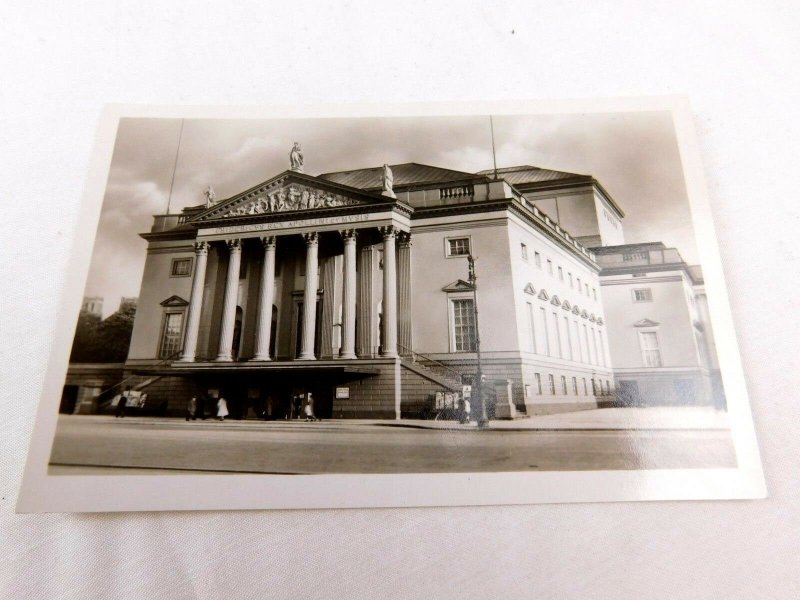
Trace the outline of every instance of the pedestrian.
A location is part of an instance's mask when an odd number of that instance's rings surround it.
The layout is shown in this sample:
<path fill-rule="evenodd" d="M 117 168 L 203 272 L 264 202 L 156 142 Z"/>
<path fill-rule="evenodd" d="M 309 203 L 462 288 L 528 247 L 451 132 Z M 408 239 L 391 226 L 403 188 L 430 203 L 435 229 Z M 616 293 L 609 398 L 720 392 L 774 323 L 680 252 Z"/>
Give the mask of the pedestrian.
<path fill-rule="evenodd" d="M 201 418 L 202 421 L 206 419 L 205 409 L 206 401 L 204 394 L 199 394 L 196 398 L 196 409 L 195 414 Z"/>
<path fill-rule="evenodd" d="M 121 393 L 116 409 L 115 418 L 124 418 L 125 414 L 125 409 L 127 404 L 129 388 L 127 388 Z"/>
<path fill-rule="evenodd" d="M 197 400 L 196 396 L 193 396 L 189 401 L 187 407 L 186 421 L 192 420 L 196 420 Z"/>
<path fill-rule="evenodd" d="M 227 405 L 227 401 L 221 395 L 217 403 L 217 417 L 219 421 L 224 421 L 224 418 L 229 414 Z"/>
<path fill-rule="evenodd" d="M 311 394 L 309 392 L 306 402 L 304 406 L 304 413 L 307 421 L 315 421 L 317 420 L 314 414 L 313 403 L 313 399 Z"/>

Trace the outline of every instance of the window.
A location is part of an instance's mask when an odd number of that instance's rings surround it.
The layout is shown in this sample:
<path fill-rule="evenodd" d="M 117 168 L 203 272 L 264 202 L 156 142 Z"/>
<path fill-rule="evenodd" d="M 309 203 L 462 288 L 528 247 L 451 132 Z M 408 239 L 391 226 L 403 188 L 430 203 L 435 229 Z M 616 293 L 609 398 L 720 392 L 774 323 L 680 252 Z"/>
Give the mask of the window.
<path fill-rule="evenodd" d="M 552 260 L 548 259 L 547 260 L 547 264 L 548 274 L 552 276 L 553 274 L 553 265 Z"/>
<path fill-rule="evenodd" d="M 562 394 L 567 396 L 568 392 L 566 376 L 561 375 L 561 380 Z"/>
<path fill-rule="evenodd" d="M 521 244 L 521 255 L 523 259 L 527 261 L 528 259 L 528 252 L 526 244 L 522 243 Z"/>
<path fill-rule="evenodd" d="M 192 258 L 177 258 L 173 260 L 171 266 L 171 277 L 177 277 L 190 276 L 192 267 Z"/>
<path fill-rule="evenodd" d="M 594 378 L 591 379 L 592 389 L 592 393 L 595 397 L 597 394 L 596 383 Z"/>
<path fill-rule="evenodd" d="M 554 375 L 549 373 L 548 377 L 550 392 L 551 396 L 556 394 L 555 385 Z"/>
<path fill-rule="evenodd" d="M 572 383 L 573 391 L 574 395 L 578 396 L 578 388 L 577 379 L 576 377 L 572 377 Z"/>
<path fill-rule="evenodd" d="M 542 395 L 542 390 L 541 377 L 539 373 L 535 373 L 535 378 L 537 389 L 537 393 L 538 395 Z"/>
<path fill-rule="evenodd" d="M 456 352 L 471 352 L 475 351 L 475 317 L 473 299 L 451 299 L 453 317 L 452 322 L 453 347 Z"/>
<path fill-rule="evenodd" d="M 580 294 L 581 288 L 581 280 L 578 276 L 577 281 L 577 289 Z"/>
<path fill-rule="evenodd" d="M 563 281 L 564 279 L 564 274 L 563 269 L 560 265 L 558 268 L 558 274 L 559 280 Z"/>
<path fill-rule="evenodd" d="M 553 319 L 553 323 L 554 337 L 556 342 L 556 346 L 558 351 L 558 355 L 560 358 L 564 358 L 564 354 L 562 344 L 559 326 L 558 312 L 553 312 L 552 315 Z"/>
<path fill-rule="evenodd" d="M 540 268 L 541 268 L 541 256 L 539 252 L 535 252 L 534 255 L 535 261 L 535 265 Z"/>
<path fill-rule="evenodd" d="M 172 358 L 178 353 L 181 348 L 181 339 L 183 319 L 183 312 L 172 312 L 165 315 L 160 348 L 159 357 L 163 359 Z"/>
<path fill-rule="evenodd" d="M 531 386 L 527 384 L 524 386 L 524 390 L 525 398 L 529 398 L 531 395 Z"/>
<path fill-rule="evenodd" d="M 583 383 L 584 395 L 588 395 L 588 391 L 587 382 L 586 378 L 581 378 L 583 379 Z"/>
<path fill-rule="evenodd" d="M 466 256 L 470 254 L 470 239 L 467 237 L 462 237 L 460 238 L 450 238 L 446 240 L 447 244 L 446 248 L 448 257 L 459 256 Z"/>
<path fill-rule="evenodd" d="M 600 361 L 601 366 L 606 366 L 605 349 L 604 345 L 602 332 L 598 329 L 597 331 Z"/>
<path fill-rule="evenodd" d="M 570 288 L 573 288 L 573 276 L 571 272 L 569 272 L 568 275 L 568 277 Z"/>
<path fill-rule="evenodd" d="M 546 312 L 544 308 L 540 308 L 541 322 L 543 326 L 544 354 L 549 355 L 551 354 L 550 347 L 548 329 L 546 321 Z"/>
<path fill-rule="evenodd" d="M 648 367 L 661 367 L 662 363 L 657 334 L 655 331 L 640 331 L 639 334 L 644 365 Z"/>
<path fill-rule="evenodd" d="M 585 292 L 588 298 L 590 295 L 589 286 L 587 282 L 585 285 Z"/>
<path fill-rule="evenodd" d="M 638 289 L 633 289 L 633 298 L 634 302 L 652 302 L 652 292 L 651 288 L 642 288 Z"/>
<path fill-rule="evenodd" d="M 597 298 L 596 289 L 594 286 L 592 289 L 593 298 L 596 302 Z"/>
<path fill-rule="evenodd" d="M 535 332 L 534 319 L 534 311 L 532 303 L 528 302 L 527 304 L 528 316 L 529 333 L 530 347 L 531 352 L 536 353 L 537 349 L 536 348 Z"/>
<path fill-rule="evenodd" d="M 569 322 L 568 317 L 563 317 L 564 326 L 564 330 L 567 344 L 567 348 L 569 352 L 567 357 L 571 360 L 574 360 L 572 341 L 570 334 Z"/>

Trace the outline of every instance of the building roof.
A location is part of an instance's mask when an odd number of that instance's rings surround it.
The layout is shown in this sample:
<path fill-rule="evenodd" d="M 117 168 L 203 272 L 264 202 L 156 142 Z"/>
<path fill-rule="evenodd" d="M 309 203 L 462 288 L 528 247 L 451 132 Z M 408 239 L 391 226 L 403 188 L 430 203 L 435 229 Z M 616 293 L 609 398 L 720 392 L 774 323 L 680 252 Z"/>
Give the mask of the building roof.
<path fill-rule="evenodd" d="M 437 183 L 468 179 L 473 179 L 477 176 L 472 173 L 438 167 L 411 162 L 402 164 L 390 165 L 393 176 L 393 187 L 397 188 L 410 185 L 421 185 L 431 183 Z M 383 166 L 322 174 L 317 177 L 336 183 L 360 189 L 366 189 L 381 188 L 382 182 Z"/>
<path fill-rule="evenodd" d="M 592 177 L 588 175 L 578 174 L 541 168 L 529 165 L 517 166 L 497 169 L 497 175 L 512 185 L 520 185 L 530 183 L 536 183 L 552 181 L 582 179 L 588 182 L 592 182 Z M 493 168 L 487 170 L 479 171 L 477 175 L 493 176 L 495 172 Z"/>

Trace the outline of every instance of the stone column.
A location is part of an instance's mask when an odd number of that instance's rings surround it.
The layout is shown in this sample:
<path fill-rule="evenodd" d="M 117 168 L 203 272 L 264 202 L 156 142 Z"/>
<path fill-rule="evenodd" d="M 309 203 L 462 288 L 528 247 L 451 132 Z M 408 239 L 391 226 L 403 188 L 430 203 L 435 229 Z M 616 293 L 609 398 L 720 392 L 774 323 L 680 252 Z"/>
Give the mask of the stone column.
<path fill-rule="evenodd" d="M 383 335 L 382 357 L 397 357 L 397 288 L 395 242 L 396 230 L 395 226 L 387 226 L 380 229 L 383 239 L 383 313 L 382 317 Z"/>
<path fill-rule="evenodd" d="M 306 268 L 304 298 L 304 308 L 301 353 L 299 360 L 315 360 L 314 349 L 316 321 L 316 309 L 318 285 L 318 232 L 302 234 L 306 244 Z"/>
<path fill-rule="evenodd" d="M 239 273 L 241 260 L 241 239 L 232 239 L 226 241 L 229 252 L 229 258 L 224 295 L 221 329 L 217 361 L 232 361 L 232 348 L 238 292 Z"/>
<path fill-rule="evenodd" d="M 276 239 L 274 235 L 260 238 L 264 248 L 264 252 L 259 293 L 259 308 L 257 316 L 256 344 L 255 355 L 251 360 L 258 361 L 267 361 L 271 360 L 269 353 L 271 341 L 272 309 L 274 301 L 275 283 L 275 271 Z"/>
<path fill-rule="evenodd" d="M 181 362 L 194 362 L 196 353 L 205 279 L 208 250 L 208 242 L 200 241 L 194 243 L 196 258 L 189 305 L 183 351 L 180 358 Z"/>
<path fill-rule="evenodd" d="M 410 354 L 412 347 L 411 298 L 411 250 L 412 242 L 410 233 L 400 232 L 398 236 L 399 247 L 398 254 L 398 336 L 399 354 L 404 355 Z"/>
<path fill-rule="evenodd" d="M 340 357 L 346 359 L 355 359 L 356 293 L 356 233 L 354 229 L 340 231 L 343 238 L 344 244 L 343 287 L 342 332 L 342 343 L 340 351 Z"/>
<path fill-rule="evenodd" d="M 373 335 L 374 321 L 373 278 L 374 258 L 372 246 L 365 246 L 360 249 L 358 260 L 358 285 L 357 348 L 358 358 L 372 358 L 374 351 Z"/>

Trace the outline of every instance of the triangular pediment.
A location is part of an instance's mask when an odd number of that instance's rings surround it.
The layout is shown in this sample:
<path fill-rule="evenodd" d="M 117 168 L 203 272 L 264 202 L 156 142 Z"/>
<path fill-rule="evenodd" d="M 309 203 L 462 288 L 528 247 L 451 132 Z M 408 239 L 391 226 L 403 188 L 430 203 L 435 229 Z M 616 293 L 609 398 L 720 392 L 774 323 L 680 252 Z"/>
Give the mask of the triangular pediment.
<path fill-rule="evenodd" d="M 580 315 L 583 319 L 584 318 L 588 319 L 589 315 L 589 313 L 585 309 L 581 311 Z"/>
<path fill-rule="evenodd" d="M 580 315 L 581 311 L 581 310 L 578 305 L 574 305 L 572 309 L 572 313 L 576 315 Z"/>
<path fill-rule="evenodd" d="M 536 291 L 533 286 L 532 283 L 528 282 L 525 287 L 524 290 L 525 293 L 531 295 L 536 295 Z"/>
<path fill-rule="evenodd" d="M 572 306 L 569 301 L 565 299 L 562 303 L 562 305 L 561 305 L 563 309 L 568 311 L 571 310 Z"/>
<path fill-rule="evenodd" d="M 561 304 L 561 302 L 557 295 L 553 295 L 550 301 L 552 305 L 560 306 Z"/>
<path fill-rule="evenodd" d="M 442 288 L 442 291 L 447 292 L 456 292 L 471 291 L 475 288 L 468 282 L 461 279 L 459 279 L 447 285 Z"/>
<path fill-rule="evenodd" d="M 184 307 L 189 305 L 189 302 L 177 295 L 173 295 L 168 298 L 164 300 L 160 303 L 161 306 L 170 307 Z"/>
<path fill-rule="evenodd" d="M 549 295 L 544 288 L 539 292 L 538 297 L 540 299 L 546 301 L 549 299 Z"/>
<path fill-rule="evenodd" d="M 293 171 L 287 171 L 255 187 L 224 200 L 219 201 L 191 219 L 194 223 L 263 215 L 312 211 L 327 211 L 356 206 L 381 205 L 398 202 L 394 199 L 381 196 Z"/>
<path fill-rule="evenodd" d="M 644 318 L 634 323 L 634 327 L 654 327 L 659 325 L 660 323 L 651 320 L 647 318 Z"/>

